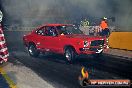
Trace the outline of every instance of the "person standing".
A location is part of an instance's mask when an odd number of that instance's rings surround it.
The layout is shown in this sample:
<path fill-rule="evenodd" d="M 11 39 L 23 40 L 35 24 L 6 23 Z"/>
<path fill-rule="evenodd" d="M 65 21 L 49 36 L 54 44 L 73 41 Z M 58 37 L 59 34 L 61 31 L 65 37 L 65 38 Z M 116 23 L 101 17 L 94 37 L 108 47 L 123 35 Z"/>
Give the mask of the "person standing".
<path fill-rule="evenodd" d="M 103 36 L 109 36 L 110 30 L 109 32 L 108 26 L 107 19 L 108 18 L 104 17 L 101 22 L 100 25 L 101 30 L 100 35 Z"/>

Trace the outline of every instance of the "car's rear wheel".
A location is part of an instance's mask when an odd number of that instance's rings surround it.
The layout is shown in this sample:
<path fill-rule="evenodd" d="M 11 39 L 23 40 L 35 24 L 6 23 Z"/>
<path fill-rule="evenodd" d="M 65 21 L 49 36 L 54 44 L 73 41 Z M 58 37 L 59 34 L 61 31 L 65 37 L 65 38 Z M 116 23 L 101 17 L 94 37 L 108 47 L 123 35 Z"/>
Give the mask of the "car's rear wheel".
<path fill-rule="evenodd" d="M 75 49 L 73 49 L 69 47 L 70 48 L 66 48 L 65 51 L 64 55 L 67 61 L 71 63 L 72 62 L 75 60 L 76 54 L 74 50 Z"/>
<path fill-rule="evenodd" d="M 30 56 L 37 57 L 38 57 L 40 52 L 38 51 L 35 45 L 32 44 L 28 46 L 28 51 L 30 55 Z"/>

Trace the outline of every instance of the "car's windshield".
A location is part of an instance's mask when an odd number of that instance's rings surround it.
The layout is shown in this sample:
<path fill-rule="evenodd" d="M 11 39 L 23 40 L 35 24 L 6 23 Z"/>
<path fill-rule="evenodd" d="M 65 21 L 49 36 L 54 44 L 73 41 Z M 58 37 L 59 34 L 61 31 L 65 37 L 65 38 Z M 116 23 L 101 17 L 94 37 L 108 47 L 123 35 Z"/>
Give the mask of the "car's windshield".
<path fill-rule="evenodd" d="M 60 34 L 64 33 L 63 34 L 65 35 L 70 34 L 83 34 L 83 32 L 81 30 L 74 26 L 57 26 L 57 28 Z"/>

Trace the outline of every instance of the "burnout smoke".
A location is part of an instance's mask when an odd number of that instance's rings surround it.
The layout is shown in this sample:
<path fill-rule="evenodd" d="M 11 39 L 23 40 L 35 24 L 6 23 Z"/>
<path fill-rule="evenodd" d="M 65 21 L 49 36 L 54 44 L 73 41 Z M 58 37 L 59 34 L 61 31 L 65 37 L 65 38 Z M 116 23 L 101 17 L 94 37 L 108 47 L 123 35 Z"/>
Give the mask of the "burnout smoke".
<path fill-rule="evenodd" d="M 107 17 L 115 17 L 116 19 L 115 25 L 120 27 L 121 28 L 120 31 L 132 31 L 131 29 L 132 21 L 132 1 L 130 0 L 89 0 L 1 0 L 0 3 L 5 16 L 5 21 L 4 21 L 6 24 L 15 25 L 15 24 L 23 26 L 36 26 L 40 25 L 44 23 L 59 23 L 70 22 L 72 23 L 76 21 L 79 22 L 82 18 L 86 17 L 91 21 L 96 18 L 100 20 L 100 18 L 104 16 Z"/>

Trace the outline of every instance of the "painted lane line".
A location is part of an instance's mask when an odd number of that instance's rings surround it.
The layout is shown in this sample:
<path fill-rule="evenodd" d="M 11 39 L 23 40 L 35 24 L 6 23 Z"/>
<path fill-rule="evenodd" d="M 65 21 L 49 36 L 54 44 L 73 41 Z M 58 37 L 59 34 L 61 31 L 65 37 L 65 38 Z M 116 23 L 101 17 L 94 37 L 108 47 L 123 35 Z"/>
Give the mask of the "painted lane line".
<path fill-rule="evenodd" d="M 10 88 L 19 88 L 15 86 L 17 85 L 13 82 L 13 81 L 6 73 L 3 69 L 4 68 L 0 67 L 0 72 L 1 74 L 9 85 Z"/>

